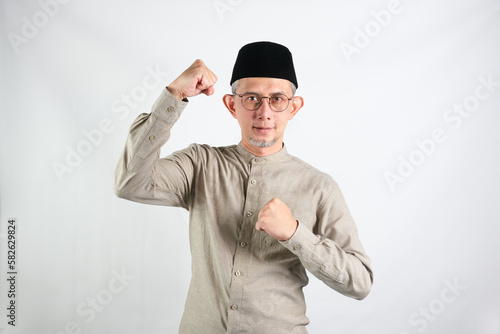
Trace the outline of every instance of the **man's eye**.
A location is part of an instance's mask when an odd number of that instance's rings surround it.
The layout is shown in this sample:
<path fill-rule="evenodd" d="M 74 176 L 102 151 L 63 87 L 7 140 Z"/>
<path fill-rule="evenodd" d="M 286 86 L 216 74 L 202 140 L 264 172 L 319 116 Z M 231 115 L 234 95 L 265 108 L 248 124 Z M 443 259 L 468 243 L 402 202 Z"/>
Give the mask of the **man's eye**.
<path fill-rule="evenodd" d="M 258 102 L 259 99 L 258 98 L 256 95 L 248 95 L 250 96 L 246 96 L 246 100 L 250 102 Z"/>
<path fill-rule="evenodd" d="M 285 97 L 282 95 L 274 95 L 276 96 L 272 96 L 272 102 L 277 103 L 283 103 L 281 102 L 285 101 Z"/>

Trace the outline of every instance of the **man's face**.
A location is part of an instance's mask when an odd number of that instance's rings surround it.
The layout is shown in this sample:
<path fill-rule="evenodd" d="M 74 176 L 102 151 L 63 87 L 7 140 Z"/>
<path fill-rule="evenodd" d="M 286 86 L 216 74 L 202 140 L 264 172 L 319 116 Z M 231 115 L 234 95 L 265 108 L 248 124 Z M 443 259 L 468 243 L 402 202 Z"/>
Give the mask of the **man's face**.
<path fill-rule="evenodd" d="M 252 111 L 244 108 L 242 102 L 242 98 L 238 96 L 224 95 L 224 103 L 231 113 L 233 117 L 237 119 L 241 129 L 242 139 L 242 144 L 247 150 L 256 155 L 267 155 L 279 151 L 282 147 L 284 131 L 289 120 L 293 118 L 298 110 L 303 106 L 303 100 L 299 97 L 295 97 L 289 102 L 288 106 L 284 111 L 280 112 L 273 111 L 270 107 L 267 98 L 263 99 L 260 107 L 256 110 Z M 272 78 L 243 78 L 238 81 L 238 86 L 236 90 L 236 94 L 242 95 L 246 93 L 255 93 L 263 97 L 269 97 L 274 94 L 281 93 L 291 98 L 293 93 L 291 85 L 288 80 Z"/>

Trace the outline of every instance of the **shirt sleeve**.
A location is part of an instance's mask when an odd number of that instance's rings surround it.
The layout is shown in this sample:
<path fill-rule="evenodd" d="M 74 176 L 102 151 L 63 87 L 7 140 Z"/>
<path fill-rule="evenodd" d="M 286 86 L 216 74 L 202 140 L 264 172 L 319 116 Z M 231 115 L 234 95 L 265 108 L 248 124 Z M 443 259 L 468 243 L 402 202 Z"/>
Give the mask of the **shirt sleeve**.
<path fill-rule="evenodd" d="M 325 201 L 319 208 L 317 214 L 317 223 L 313 231 L 300 222 L 294 235 L 289 240 L 280 242 L 298 257 L 307 270 L 330 287 L 342 294 L 357 299 L 362 299 L 366 297 L 372 288 L 373 276 L 369 259 L 364 250 L 359 239 L 357 229 L 349 211 L 343 196 L 337 184 L 333 182 L 330 192 Z"/>
<path fill-rule="evenodd" d="M 115 194 L 119 197 L 142 203 L 159 205 L 178 206 L 187 208 L 187 198 L 192 178 L 194 148 L 190 147 L 182 151 L 177 152 L 164 159 L 160 159 L 161 148 L 169 139 L 171 129 L 188 103 L 187 100 L 179 101 L 165 88 L 153 106 L 150 114 L 140 114 L 131 125 L 125 147 L 119 159 L 115 172 L 114 186 Z"/>

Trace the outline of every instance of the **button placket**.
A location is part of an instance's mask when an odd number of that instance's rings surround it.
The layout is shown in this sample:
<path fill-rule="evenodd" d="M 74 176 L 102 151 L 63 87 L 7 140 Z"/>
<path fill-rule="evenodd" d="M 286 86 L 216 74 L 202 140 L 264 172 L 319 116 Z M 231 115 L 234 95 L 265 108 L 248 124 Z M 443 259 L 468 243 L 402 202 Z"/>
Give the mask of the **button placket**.
<path fill-rule="evenodd" d="M 243 298 L 245 298 L 245 283 L 248 279 L 244 278 L 252 273 L 246 271 L 250 260 L 251 245 L 249 242 L 252 238 L 255 228 L 255 221 L 259 208 L 257 206 L 261 189 L 257 186 L 259 183 L 262 167 L 257 162 L 261 163 L 263 161 L 259 158 L 254 158 L 250 163 L 250 170 L 246 180 L 247 187 L 241 216 L 242 222 L 240 231 L 238 237 L 239 240 L 236 248 L 233 262 L 232 275 L 230 290 L 229 309 L 233 311 L 239 310 L 236 312 L 230 312 L 228 320 L 228 328 L 232 328 L 236 327 L 240 317 L 245 313 L 241 307 Z"/>

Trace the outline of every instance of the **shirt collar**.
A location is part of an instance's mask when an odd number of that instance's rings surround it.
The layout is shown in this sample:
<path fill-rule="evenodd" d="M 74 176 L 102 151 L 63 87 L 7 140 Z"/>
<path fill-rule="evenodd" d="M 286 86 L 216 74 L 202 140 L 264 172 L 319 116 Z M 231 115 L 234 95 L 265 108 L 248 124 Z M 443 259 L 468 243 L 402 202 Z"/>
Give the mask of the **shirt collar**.
<path fill-rule="evenodd" d="M 249 163 L 272 163 L 277 162 L 283 160 L 287 157 L 287 150 L 285 145 L 283 142 L 283 146 L 281 150 L 273 154 L 259 157 L 254 155 L 248 151 L 243 147 L 241 141 L 236 147 L 237 152 Z"/>

